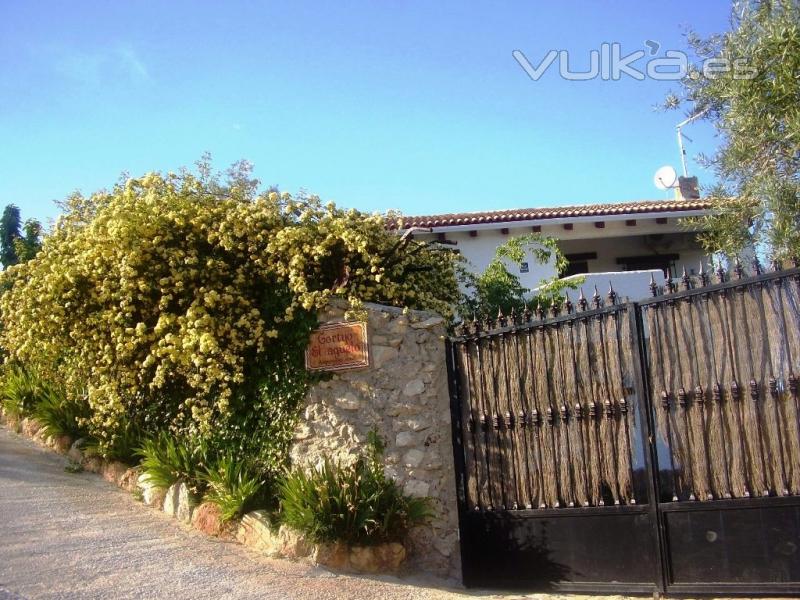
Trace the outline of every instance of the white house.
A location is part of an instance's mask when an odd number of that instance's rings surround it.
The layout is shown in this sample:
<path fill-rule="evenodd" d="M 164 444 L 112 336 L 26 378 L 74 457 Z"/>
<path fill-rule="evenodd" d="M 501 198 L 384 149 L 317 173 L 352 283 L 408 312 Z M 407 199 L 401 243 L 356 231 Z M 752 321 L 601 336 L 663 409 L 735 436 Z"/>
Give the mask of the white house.
<path fill-rule="evenodd" d="M 415 239 L 457 242 L 456 247 L 469 262 L 476 273 L 482 272 L 494 256 L 497 246 L 514 236 L 537 233 L 555 238 L 570 264 L 561 277 L 585 275 L 587 287 L 596 284 L 606 291 L 611 281 L 620 296 L 635 300 L 649 295 L 648 285 L 652 273 L 660 286 L 664 281 L 664 273 L 679 278 L 685 266 L 689 274 L 696 274 L 702 262 L 708 269 L 710 260 L 696 239 L 696 232 L 680 222 L 683 218 L 708 214 L 711 209 L 711 202 L 703 199 L 675 199 L 554 207 L 500 210 L 404 217 L 403 228 L 423 228 L 414 232 Z M 555 275 L 553 264 L 540 265 L 531 257 L 520 266 L 514 266 L 523 286 L 533 289 L 544 279 Z"/>

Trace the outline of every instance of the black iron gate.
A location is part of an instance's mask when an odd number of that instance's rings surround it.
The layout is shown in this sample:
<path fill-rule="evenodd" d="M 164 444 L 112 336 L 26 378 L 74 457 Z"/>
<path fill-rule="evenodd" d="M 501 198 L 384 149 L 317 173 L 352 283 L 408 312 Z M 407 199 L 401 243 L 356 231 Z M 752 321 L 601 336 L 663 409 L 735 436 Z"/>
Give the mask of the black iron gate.
<path fill-rule="evenodd" d="M 464 581 L 469 586 L 586 591 L 705 593 L 799 593 L 800 587 L 800 406 L 797 395 L 800 370 L 800 269 L 763 274 L 757 263 L 750 278 L 737 266 L 730 279 L 720 270 L 713 285 L 704 272 L 661 289 L 652 284 L 653 299 L 637 303 L 620 303 L 612 289 L 605 299 L 598 294 L 549 309 L 465 324 L 448 343 Z"/>

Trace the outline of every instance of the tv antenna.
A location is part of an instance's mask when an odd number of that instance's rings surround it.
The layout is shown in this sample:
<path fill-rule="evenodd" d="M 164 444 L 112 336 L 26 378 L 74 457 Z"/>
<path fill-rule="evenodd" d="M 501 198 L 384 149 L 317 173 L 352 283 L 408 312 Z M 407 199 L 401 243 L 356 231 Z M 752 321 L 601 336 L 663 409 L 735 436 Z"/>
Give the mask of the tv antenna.
<path fill-rule="evenodd" d="M 691 142 L 692 140 L 682 132 L 682 128 L 696 120 L 704 115 L 708 112 L 709 108 L 706 108 L 679 123 L 676 127 L 678 142 L 684 177 L 688 177 L 688 173 L 686 157 L 686 153 L 684 148 L 683 139 L 684 137 Z"/>

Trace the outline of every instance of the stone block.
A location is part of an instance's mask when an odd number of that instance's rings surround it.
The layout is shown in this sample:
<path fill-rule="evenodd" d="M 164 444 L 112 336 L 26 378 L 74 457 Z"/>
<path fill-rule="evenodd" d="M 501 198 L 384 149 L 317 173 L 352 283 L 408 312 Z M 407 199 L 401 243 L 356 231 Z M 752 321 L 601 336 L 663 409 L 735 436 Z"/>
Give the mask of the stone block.
<path fill-rule="evenodd" d="M 203 502 L 193 511 L 191 519 L 192 526 L 207 535 L 214 536 L 220 536 L 225 530 L 220 508 L 216 504 L 209 502 Z"/>
<path fill-rule="evenodd" d="M 24 418 L 20 423 L 20 429 L 23 436 L 34 438 L 39 431 L 42 427 L 40 423 L 36 419 L 32 418 Z"/>
<path fill-rule="evenodd" d="M 242 544 L 256 551 L 271 557 L 279 556 L 277 544 L 277 532 L 274 532 L 267 511 L 260 510 L 248 513 L 243 516 L 236 532 L 236 539 Z"/>
<path fill-rule="evenodd" d="M 410 397 L 417 396 L 423 393 L 425 389 L 425 385 L 423 381 L 419 379 L 413 379 L 408 381 L 403 388 L 403 395 Z"/>
<path fill-rule="evenodd" d="M 398 447 L 407 447 L 415 445 L 415 437 L 412 432 L 404 431 L 397 434 L 395 442 Z"/>
<path fill-rule="evenodd" d="M 118 461 L 112 461 L 108 462 L 105 462 L 102 468 L 101 475 L 105 481 L 118 485 L 122 478 L 129 469 L 128 465 L 125 464 Z"/>
<path fill-rule="evenodd" d="M 342 395 L 335 398 L 334 402 L 336 406 L 344 410 L 357 410 L 360 408 L 361 404 L 360 400 L 351 392 L 347 392 Z"/>
<path fill-rule="evenodd" d="M 419 467 L 422 462 L 424 458 L 424 452 L 420 450 L 416 449 L 411 449 L 406 452 L 403 458 L 403 463 L 406 467 L 413 468 Z"/>
<path fill-rule="evenodd" d="M 133 467 L 131 468 L 127 468 L 124 472 L 118 479 L 116 483 L 121 488 L 132 493 L 137 487 L 139 472 L 138 467 Z"/>
<path fill-rule="evenodd" d="M 426 497 L 429 495 L 430 487 L 430 483 L 416 479 L 409 479 L 404 486 L 404 492 L 410 496 L 421 497 Z"/>
<path fill-rule="evenodd" d="M 395 359 L 399 356 L 399 351 L 394 347 L 378 345 L 373 345 L 370 350 L 373 369 L 379 369 L 385 366 L 389 362 Z"/>
<path fill-rule="evenodd" d="M 436 326 L 444 323 L 444 319 L 442 317 L 434 316 L 418 322 L 412 323 L 411 326 L 414 329 L 429 329 Z"/>
<path fill-rule="evenodd" d="M 166 495 L 163 506 L 164 512 L 184 522 L 190 522 L 193 508 L 191 501 L 191 496 L 187 485 L 182 482 L 176 482 L 166 491 Z"/>

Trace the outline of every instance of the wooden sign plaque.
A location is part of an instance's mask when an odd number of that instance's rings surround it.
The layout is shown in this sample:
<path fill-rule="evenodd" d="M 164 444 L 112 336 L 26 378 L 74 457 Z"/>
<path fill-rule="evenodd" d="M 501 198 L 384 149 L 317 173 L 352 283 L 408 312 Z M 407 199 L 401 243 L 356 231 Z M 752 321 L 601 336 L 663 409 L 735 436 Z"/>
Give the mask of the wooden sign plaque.
<path fill-rule="evenodd" d="M 313 371 L 337 371 L 369 367 L 369 354 L 367 332 L 367 324 L 363 322 L 338 322 L 323 325 L 312 333 L 305 355 L 306 369 Z"/>

